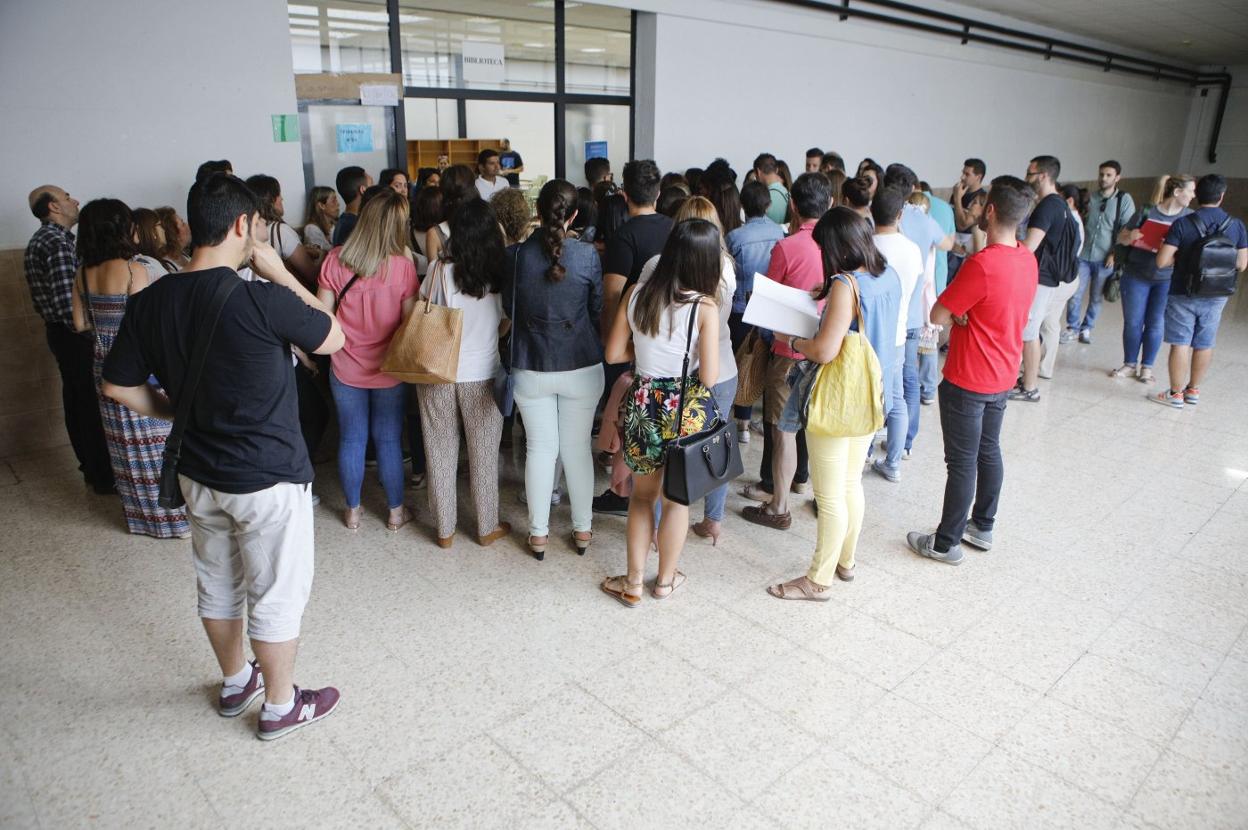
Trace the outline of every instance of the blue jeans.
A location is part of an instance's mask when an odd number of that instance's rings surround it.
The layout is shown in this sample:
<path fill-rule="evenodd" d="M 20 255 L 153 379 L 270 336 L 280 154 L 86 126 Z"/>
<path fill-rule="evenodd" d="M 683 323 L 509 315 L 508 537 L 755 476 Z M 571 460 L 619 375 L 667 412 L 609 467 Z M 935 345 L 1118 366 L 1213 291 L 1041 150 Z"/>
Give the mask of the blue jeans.
<path fill-rule="evenodd" d="M 728 417 L 735 396 L 739 378 L 735 375 L 733 377 L 716 384 L 711 390 L 711 394 L 722 417 Z M 712 491 L 704 499 L 704 518 L 718 522 L 723 520 L 725 513 L 725 506 L 729 485 L 727 483 Z"/>
<path fill-rule="evenodd" d="M 1105 282 L 1114 269 L 1100 262 L 1078 259 L 1078 272 L 1079 288 L 1067 305 L 1066 324 L 1069 329 L 1093 330 L 1103 299 L 1103 290 Z M 1086 311 L 1080 324 L 1080 316 L 1084 295 L 1090 285 L 1091 290 Z"/>
<path fill-rule="evenodd" d="M 1143 280 L 1124 274 L 1121 283 L 1124 323 L 1123 334 L 1124 364 L 1135 364 L 1138 360 L 1141 367 L 1152 367 L 1162 342 L 1168 294 L 1171 285 L 1169 280 L 1155 281 Z"/>
<path fill-rule="evenodd" d="M 908 412 L 908 425 L 906 433 L 905 449 L 909 451 L 919 430 L 920 416 L 920 394 L 925 367 L 922 358 L 931 358 L 931 370 L 935 369 L 935 355 L 919 355 L 918 346 L 921 329 L 907 329 L 902 376 L 904 397 Z M 927 397 L 933 397 L 935 392 L 935 384 L 928 380 L 930 390 Z"/>
<path fill-rule="evenodd" d="M 338 414 L 340 438 L 338 456 L 339 475 L 347 508 L 359 507 L 364 473 L 365 449 L 371 435 L 376 452 L 379 476 L 386 494 L 388 506 L 392 509 L 403 506 L 404 476 L 401 443 L 401 436 L 405 421 L 407 386 L 401 383 L 389 388 L 373 389 L 355 387 L 342 383 L 331 370 L 330 386 Z"/>
<path fill-rule="evenodd" d="M 909 409 L 906 401 L 904 376 L 906 366 L 905 353 L 903 349 L 898 355 L 891 380 L 892 390 L 886 390 L 888 408 L 885 422 L 888 444 L 885 463 L 888 467 L 895 469 L 899 466 L 909 426 Z M 916 397 L 915 406 L 919 406 Z"/>

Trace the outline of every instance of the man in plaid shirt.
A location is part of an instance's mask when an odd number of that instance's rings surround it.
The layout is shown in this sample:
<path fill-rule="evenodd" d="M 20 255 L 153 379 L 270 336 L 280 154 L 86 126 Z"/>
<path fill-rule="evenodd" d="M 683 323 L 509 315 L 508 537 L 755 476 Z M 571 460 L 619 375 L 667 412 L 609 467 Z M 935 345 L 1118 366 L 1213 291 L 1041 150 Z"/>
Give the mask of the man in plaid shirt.
<path fill-rule="evenodd" d="M 42 224 L 28 243 L 24 258 L 25 273 L 35 310 L 44 319 L 48 344 L 57 362 L 62 381 L 62 394 L 66 428 L 85 480 L 98 494 L 114 492 L 113 474 L 103 431 L 93 373 L 93 340 L 74 331 L 72 316 L 72 296 L 77 265 L 74 234 L 69 230 L 78 222 L 79 202 L 58 186 L 44 185 L 32 191 L 29 197 L 30 210 Z"/>

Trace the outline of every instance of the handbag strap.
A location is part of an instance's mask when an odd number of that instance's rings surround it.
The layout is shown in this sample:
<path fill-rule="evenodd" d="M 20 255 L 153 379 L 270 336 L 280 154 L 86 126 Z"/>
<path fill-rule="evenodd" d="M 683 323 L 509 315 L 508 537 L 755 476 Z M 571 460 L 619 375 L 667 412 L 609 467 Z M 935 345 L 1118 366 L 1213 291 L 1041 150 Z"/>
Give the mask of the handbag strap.
<path fill-rule="evenodd" d="M 683 413 L 688 375 L 692 337 L 701 302 L 700 294 L 694 302 L 691 310 L 683 362 L 675 433 L 678 440 L 680 437 L 680 433 L 683 422 Z"/>
<path fill-rule="evenodd" d="M 506 369 L 509 374 L 512 371 L 514 363 L 515 317 L 516 296 L 518 292 L 517 279 L 520 249 L 517 245 L 513 261 L 512 290 L 512 301 L 510 311 L 510 318 L 511 327 L 508 336 L 508 360 Z"/>
<path fill-rule="evenodd" d="M 336 294 L 333 309 L 335 315 L 339 307 L 344 296 L 361 276 L 360 274 L 355 273 L 342 289 Z"/>
<path fill-rule="evenodd" d="M 165 454 L 176 463 L 180 456 L 181 441 L 199 385 L 209 349 L 225 304 L 233 292 L 242 283 L 227 277 L 219 282 L 196 334 L 184 386 L 179 399 L 174 420 L 165 444 Z"/>

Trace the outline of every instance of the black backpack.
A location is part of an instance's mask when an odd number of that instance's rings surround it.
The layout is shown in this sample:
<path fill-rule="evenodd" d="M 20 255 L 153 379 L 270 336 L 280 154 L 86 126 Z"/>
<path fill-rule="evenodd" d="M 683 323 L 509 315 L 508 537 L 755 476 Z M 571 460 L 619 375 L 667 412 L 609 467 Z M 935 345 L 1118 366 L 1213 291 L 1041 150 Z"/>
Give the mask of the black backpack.
<path fill-rule="evenodd" d="M 1058 282 L 1064 284 L 1073 281 L 1078 276 L 1079 229 L 1077 221 L 1063 202 L 1064 220 L 1060 234 L 1047 235 L 1042 243 L 1040 264 L 1043 269 L 1050 270 L 1055 274 Z"/>
<path fill-rule="evenodd" d="M 1229 216 L 1219 225 L 1211 229 L 1203 225 L 1199 216 L 1193 216 L 1192 220 L 1201 237 L 1198 241 L 1185 246 L 1178 251 L 1172 278 L 1190 297 L 1227 297 L 1235 293 L 1238 274 L 1237 263 L 1238 253 L 1234 242 L 1226 233 L 1232 221 Z"/>

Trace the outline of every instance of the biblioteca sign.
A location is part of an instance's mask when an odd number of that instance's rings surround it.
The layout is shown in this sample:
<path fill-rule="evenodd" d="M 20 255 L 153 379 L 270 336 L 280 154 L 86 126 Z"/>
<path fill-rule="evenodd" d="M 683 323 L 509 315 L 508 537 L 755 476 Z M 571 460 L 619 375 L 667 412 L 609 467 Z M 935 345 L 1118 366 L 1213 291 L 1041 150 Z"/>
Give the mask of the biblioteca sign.
<path fill-rule="evenodd" d="M 462 55 L 462 76 L 464 81 L 477 82 L 502 82 L 505 75 L 505 53 L 503 44 L 471 41 L 464 41 Z"/>

